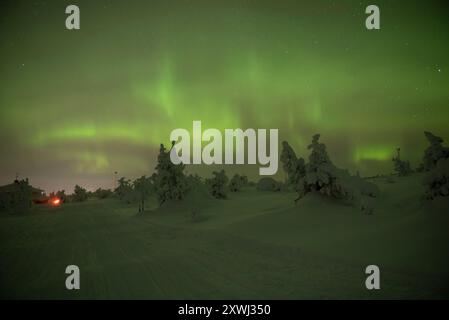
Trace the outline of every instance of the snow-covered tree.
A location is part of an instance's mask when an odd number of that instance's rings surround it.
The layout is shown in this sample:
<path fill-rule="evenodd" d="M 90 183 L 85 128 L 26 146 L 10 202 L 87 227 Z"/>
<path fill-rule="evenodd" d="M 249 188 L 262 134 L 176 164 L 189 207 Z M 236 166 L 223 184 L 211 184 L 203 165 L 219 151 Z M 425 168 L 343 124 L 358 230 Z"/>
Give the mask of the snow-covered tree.
<path fill-rule="evenodd" d="M 185 164 L 173 164 L 170 158 L 170 150 L 167 152 L 163 144 L 161 144 L 156 166 L 155 171 L 151 178 L 153 183 L 155 192 L 160 205 L 169 200 L 182 200 L 188 190 L 188 184 L 184 172 Z M 174 143 L 172 143 L 173 148 Z"/>
<path fill-rule="evenodd" d="M 125 178 L 126 177 L 122 177 L 117 181 L 118 185 L 114 192 L 120 200 L 125 200 L 129 202 L 131 197 L 132 191 L 133 193 L 131 182 L 130 180 Z"/>
<path fill-rule="evenodd" d="M 214 170 L 213 175 L 215 177 L 206 179 L 206 184 L 209 188 L 210 192 L 215 198 L 219 199 L 223 199 L 227 197 L 227 187 L 226 187 L 229 179 L 228 178 L 224 170 L 220 170 L 222 171 L 215 171 Z"/>
<path fill-rule="evenodd" d="M 377 197 L 379 190 L 376 185 L 365 180 L 358 176 L 351 176 L 348 171 L 337 168 L 332 162 L 327 154 L 326 147 L 323 143 L 319 142 L 320 134 L 313 135 L 312 143 L 308 147 L 311 152 L 309 157 L 309 161 L 306 165 L 306 173 L 304 178 L 300 180 L 298 188 L 298 197 L 296 201 L 300 199 L 306 194 L 310 192 L 318 192 L 336 199 L 340 199 L 347 200 L 361 207 L 361 209 L 371 211 L 367 206 L 361 196 Z"/>
<path fill-rule="evenodd" d="M 283 148 L 281 153 L 280 160 L 283 166 L 283 168 L 287 175 L 287 185 L 295 186 L 294 187 L 296 191 L 300 181 L 305 175 L 305 162 L 303 158 L 298 158 L 293 148 L 289 145 L 287 141 L 282 141 Z"/>
<path fill-rule="evenodd" d="M 112 197 L 113 193 L 110 189 L 106 189 L 98 188 L 98 189 L 94 191 L 93 195 L 99 199 L 104 199 Z"/>
<path fill-rule="evenodd" d="M 440 159 L 445 159 L 449 158 L 449 148 L 442 146 L 443 140 L 441 137 L 436 136 L 426 130 L 424 133 L 430 145 L 426 149 L 424 153 L 423 162 L 422 166 L 424 171 L 428 171 L 434 168 Z"/>
<path fill-rule="evenodd" d="M 16 179 L 13 184 L 3 187 L 8 189 L 8 192 L 0 192 L 0 210 L 10 212 L 18 213 L 27 211 L 31 207 L 32 203 L 32 187 L 29 183 L 28 179 L 18 180 Z"/>
<path fill-rule="evenodd" d="M 66 202 L 67 200 L 67 196 L 65 192 L 65 190 L 61 190 L 56 192 L 56 197 L 60 199 L 61 202 Z"/>
<path fill-rule="evenodd" d="M 143 176 L 133 181 L 133 188 L 137 199 L 139 203 L 139 213 L 145 211 L 145 202 L 148 197 L 152 191 L 153 187 L 151 179 L 146 177 L 147 176 Z"/>
<path fill-rule="evenodd" d="M 449 196 L 449 158 L 439 160 L 434 168 L 428 172 L 424 179 L 423 183 L 426 187 L 425 195 L 427 199 L 433 199 L 436 197 L 445 196 Z"/>
<path fill-rule="evenodd" d="M 400 155 L 400 148 L 397 148 L 397 156 L 392 158 L 392 160 L 394 164 L 394 170 L 397 172 L 398 176 L 406 176 L 413 172 L 413 171 L 411 168 L 409 161 L 407 161 L 401 160 Z"/>
<path fill-rule="evenodd" d="M 73 201 L 79 202 L 86 201 L 88 197 L 88 195 L 87 190 L 78 185 L 76 185 L 74 189 L 73 197 Z"/>

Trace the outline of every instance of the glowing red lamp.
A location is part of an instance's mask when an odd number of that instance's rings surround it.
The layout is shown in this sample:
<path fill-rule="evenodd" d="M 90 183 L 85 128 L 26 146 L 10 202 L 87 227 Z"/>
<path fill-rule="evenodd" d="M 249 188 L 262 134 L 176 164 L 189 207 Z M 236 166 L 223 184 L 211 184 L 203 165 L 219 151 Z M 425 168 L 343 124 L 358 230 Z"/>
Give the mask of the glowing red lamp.
<path fill-rule="evenodd" d="M 54 198 L 50 199 L 50 201 L 51 205 L 55 206 L 59 206 L 61 204 L 61 200 L 58 198 Z"/>

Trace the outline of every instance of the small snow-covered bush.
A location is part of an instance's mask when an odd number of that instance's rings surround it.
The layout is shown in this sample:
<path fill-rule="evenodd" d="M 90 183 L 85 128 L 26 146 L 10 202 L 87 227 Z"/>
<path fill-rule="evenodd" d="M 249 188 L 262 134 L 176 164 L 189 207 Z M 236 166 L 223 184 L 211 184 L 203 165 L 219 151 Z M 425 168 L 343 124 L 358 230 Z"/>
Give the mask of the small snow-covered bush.
<path fill-rule="evenodd" d="M 281 185 L 281 184 L 274 179 L 270 177 L 264 177 L 259 180 L 257 184 L 257 190 L 264 191 L 280 191 Z"/>
<path fill-rule="evenodd" d="M 248 183 L 248 178 L 244 175 L 235 174 L 231 179 L 229 183 L 229 190 L 232 192 L 236 192 L 240 191 L 242 187 L 246 186 Z"/>

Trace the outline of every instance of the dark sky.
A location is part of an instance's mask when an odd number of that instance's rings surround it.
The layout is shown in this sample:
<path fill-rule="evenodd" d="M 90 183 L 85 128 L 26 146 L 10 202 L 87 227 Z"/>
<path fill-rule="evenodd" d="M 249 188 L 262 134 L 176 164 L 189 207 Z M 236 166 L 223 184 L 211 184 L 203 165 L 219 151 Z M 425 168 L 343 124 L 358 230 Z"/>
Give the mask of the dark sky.
<path fill-rule="evenodd" d="M 170 132 L 176 128 L 191 128 L 193 120 L 201 120 L 205 128 L 279 128 L 280 139 L 287 139 L 301 156 L 308 157 L 307 146 L 315 132 L 320 132 L 336 165 L 367 175 L 392 172 L 391 158 L 399 146 L 403 157 L 415 166 L 419 163 L 426 144 L 423 131 L 428 130 L 449 140 L 449 10 L 445 1 L 247 1 L 116 1 L 85 1 L 1 1 L 0 133 L 0 184 L 10 183 L 18 172 L 21 177 L 29 177 L 32 183 L 49 191 L 61 189 L 72 190 L 75 183 L 90 188 L 113 186 L 113 172 L 118 171 L 120 176 L 134 177 L 152 172 L 160 142 L 168 143 Z M 368 31 L 365 27 L 365 7 L 376 3 L 381 9 L 381 31 Z M 65 6 L 77 3 L 81 12 L 81 30 L 65 30 Z M 259 166 L 252 166 L 244 171 L 256 175 Z M 228 172 L 238 172 L 242 167 L 231 167 Z M 189 166 L 189 173 L 198 170 Z"/>

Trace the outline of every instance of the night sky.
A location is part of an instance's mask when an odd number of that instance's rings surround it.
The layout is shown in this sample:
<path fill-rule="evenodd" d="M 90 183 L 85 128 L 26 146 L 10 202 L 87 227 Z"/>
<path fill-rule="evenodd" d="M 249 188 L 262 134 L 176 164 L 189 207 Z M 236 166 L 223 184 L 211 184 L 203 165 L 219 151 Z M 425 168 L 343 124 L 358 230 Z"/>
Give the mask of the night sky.
<path fill-rule="evenodd" d="M 32 184 L 48 191 L 64 189 L 70 192 L 76 183 L 91 189 L 113 186 L 114 172 L 131 178 L 152 173 L 160 142 L 168 143 L 170 132 L 177 127 L 191 130 L 192 120 L 201 120 L 204 128 L 278 128 L 281 141 L 287 139 L 301 156 L 308 157 L 307 147 L 313 134 L 320 132 L 331 157 L 338 166 L 367 175 L 392 172 L 391 158 L 397 147 L 401 147 L 401 155 L 415 166 L 420 162 L 426 144 L 423 131 L 429 130 L 449 141 L 449 9 L 445 1 L 264 1 L 259 0 L 219 1 L 77 1 L 2 1 L 0 17 L 1 38 L 0 47 L 0 184 L 11 183 L 16 174 L 30 178 Z M 368 31 L 365 27 L 365 8 L 370 4 L 379 5 L 381 12 L 381 31 Z M 65 6 L 77 3 L 81 12 L 81 30 L 65 30 Z M 255 179 L 259 165 L 244 168 Z M 233 166 L 225 168 L 229 173 L 238 172 L 242 167 Z M 187 172 L 198 172 L 198 168 L 188 167 Z"/>

